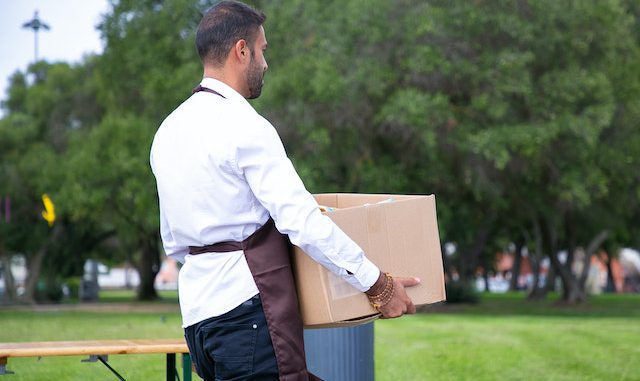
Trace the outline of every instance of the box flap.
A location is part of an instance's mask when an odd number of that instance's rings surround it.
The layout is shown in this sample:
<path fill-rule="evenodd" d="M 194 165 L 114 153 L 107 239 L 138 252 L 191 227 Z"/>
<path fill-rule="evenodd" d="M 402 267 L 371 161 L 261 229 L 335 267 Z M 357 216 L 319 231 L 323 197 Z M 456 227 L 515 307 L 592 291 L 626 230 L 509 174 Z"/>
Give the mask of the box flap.
<path fill-rule="evenodd" d="M 360 207 L 366 204 L 375 204 L 389 200 L 396 201 L 400 201 L 424 197 L 424 196 L 405 195 L 383 194 L 362 194 L 340 193 L 328 193 L 324 194 L 316 194 L 314 196 L 318 204 L 343 209 L 347 208 Z"/>

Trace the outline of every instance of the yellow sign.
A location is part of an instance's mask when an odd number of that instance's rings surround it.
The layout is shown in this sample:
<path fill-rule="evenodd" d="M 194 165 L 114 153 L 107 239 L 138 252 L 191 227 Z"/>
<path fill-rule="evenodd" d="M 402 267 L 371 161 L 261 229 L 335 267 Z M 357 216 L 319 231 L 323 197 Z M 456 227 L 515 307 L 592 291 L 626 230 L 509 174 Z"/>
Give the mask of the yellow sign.
<path fill-rule="evenodd" d="M 43 204 L 45 209 L 42 213 L 42 217 L 48 222 L 49 227 L 53 226 L 56 217 L 55 212 L 55 207 L 52 201 L 47 194 L 43 194 L 42 197 Z"/>

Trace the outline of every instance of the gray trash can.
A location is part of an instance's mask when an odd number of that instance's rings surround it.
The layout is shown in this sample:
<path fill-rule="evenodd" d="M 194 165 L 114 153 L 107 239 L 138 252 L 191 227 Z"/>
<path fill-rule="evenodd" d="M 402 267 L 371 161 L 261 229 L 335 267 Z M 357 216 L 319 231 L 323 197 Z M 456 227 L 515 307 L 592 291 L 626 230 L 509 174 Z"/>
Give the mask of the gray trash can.
<path fill-rule="evenodd" d="M 82 279 L 80 284 L 79 293 L 79 299 L 82 301 L 98 301 L 98 291 L 99 289 L 98 282 L 94 280 L 88 280 Z"/>
<path fill-rule="evenodd" d="M 374 381 L 374 323 L 372 322 L 355 327 L 343 328 L 309 329 L 304 331 L 305 349 L 309 371 L 326 381 Z"/>

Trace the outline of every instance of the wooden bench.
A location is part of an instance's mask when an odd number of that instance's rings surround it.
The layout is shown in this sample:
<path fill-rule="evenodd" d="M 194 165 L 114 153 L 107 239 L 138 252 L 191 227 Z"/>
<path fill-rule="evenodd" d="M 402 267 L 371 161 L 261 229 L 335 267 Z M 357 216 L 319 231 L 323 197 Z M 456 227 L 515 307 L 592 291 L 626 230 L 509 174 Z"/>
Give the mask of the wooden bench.
<path fill-rule="evenodd" d="M 88 355 L 89 358 L 81 361 L 88 362 L 100 361 L 112 371 L 120 380 L 124 380 L 107 362 L 107 355 L 126 354 L 156 354 L 163 353 L 167 354 L 166 367 L 166 381 L 175 381 L 177 375 L 176 364 L 176 354 L 181 352 L 183 363 L 183 381 L 191 381 L 191 373 L 192 367 L 187 345 L 184 339 L 151 339 L 147 340 L 105 340 L 71 341 L 32 342 L 10 343 L 0 343 L 0 375 L 13 373 L 6 368 L 9 357 L 31 357 Z"/>

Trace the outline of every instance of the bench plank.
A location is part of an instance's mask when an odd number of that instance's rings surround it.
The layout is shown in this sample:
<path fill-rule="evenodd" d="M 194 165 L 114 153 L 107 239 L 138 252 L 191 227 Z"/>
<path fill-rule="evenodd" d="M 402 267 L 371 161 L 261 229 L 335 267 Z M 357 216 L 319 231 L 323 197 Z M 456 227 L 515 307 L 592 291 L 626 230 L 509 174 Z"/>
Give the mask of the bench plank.
<path fill-rule="evenodd" d="M 31 342 L 9 343 L 0 343 L 0 358 L 17 357 L 50 356 L 89 355 L 127 354 L 180 353 L 188 353 L 188 348 L 184 339 L 147 339 L 145 340 L 103 340 L 69 341 Z"/>

